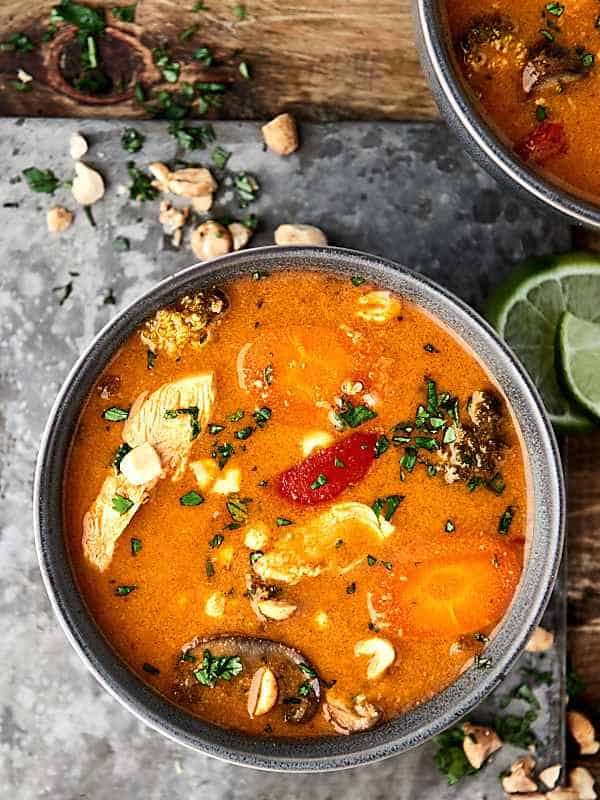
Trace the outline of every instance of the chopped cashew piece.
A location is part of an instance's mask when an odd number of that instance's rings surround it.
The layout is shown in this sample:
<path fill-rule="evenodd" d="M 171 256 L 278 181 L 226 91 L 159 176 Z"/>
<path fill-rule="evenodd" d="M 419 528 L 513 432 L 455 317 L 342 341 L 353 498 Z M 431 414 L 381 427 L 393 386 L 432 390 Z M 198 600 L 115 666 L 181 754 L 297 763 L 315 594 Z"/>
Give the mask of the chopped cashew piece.
<path fill-rule="evenodd" d="M 274 236 L 275 243 L 280 246 L 291 245 L 309 245 L 326 246 L 328 243 L 327 238 L 322 230 L 314 226 L 303 224 L 282 224 L 276 230 Z"/>
<path fill-rule="evenodd" d="M 394 662 L 396 658 L 396 653 L 394 648 L 389 640 L 379 637 L 373 637 L 357 642 L 354 647 L 354 656 L 371 656 L 367 666 L 367 680 L 378 680 Z"/>
<path fill-rule="evenodd" d="M 85 206 L 92 205 L 103 197 L 105 190 L 103 178 L 98 172 L 80 161 L 75 162 L 76 175 L 72 184 L 72 193 L 77 202 Z"/>
<path fill-rule="evenodd" d="M 526 652 L 538 653 L 547 651 L 554 645 L 554 634 L 540 626 L 538 626 L 534 631 L 525 648 Z"/>
<path fill-rule="evenodd" d="M 583 767 L 576 767 L 570 771 L 569 776 L 570 787 L 577 792 L 578 800 L 596 800 L 597 794 L 594 789 L 595 780 L 589 770 Z"/>
<path fill-rule="evenodd" d="M 249 242 L 253 233 L 250 228 L 243 224 L 238 222 L 233 222 L 227 226 L 232 238 L 233 250 L 237 251 L 244 248 Z"/>
<path fill-rule="evenodd" d="M 212 486 L 211 492 L 225 495 L 238 493 L 240 491 L 241 481 L 241 469 L 234 467 L 225 471 L 222 478 L 217 479 Z"/>
<path fill-rule="evenodd" d="M 297 128 L 294 117 L 288 113 L 284 113 L 277 116 L 262 127 L 263 136 L 265 143 L 270 150 L 279 155 L 284 156 L 290 155 L 298 149 L 299 143 Z"/>
<path fill-rule="evenodd" d="M 73 213 L 65 208 L 58 206 L 54 206 L 47 211 L 47 226 L 49 231 L 53 233 L 61 233 L 67 230 L 71 225 L 73 221 Z"/>
<path fill-rule="evenodd" d="M 314 619 L 317 626 L 321 628 L 327 627 L 329 620 L 327 613 L 323 611 L 318 611 Z"/>
<path fill-rule="evenodd" d="M 17 73 L 17 76 L 20 81 L 25 84 L 29 83 L 33 80 L 33 76 L 21 68 L 20 67 Z"/>
<path fill-rule="evenodd" d="M 315 450 L 328 447 L 333 441 L 333 437 L 327 431 L 313 431 L 304 436 L 302 440 L 302 449 L 303 457 L 306 457 Z"/>
<path fill-rule="evenodd" d="M 576 789 L 569 787 L 557 787 L 549 792 L 544 796 L 546 800 L 579 800 L 579 795 Z"/>
<path fill-rule="evenodd" d="M 153 184 L 159 191 L 164 192 L 168 191 L 168 180 L 171 173 L 168 167 L 161 162 L 154 162 L 148 165 L 148 170 L 154 178 Z"/>
<path fill-rule="evenodd" d="M 463 727 L 465 735 L 463 742 L 463 749 L 467 759 L 473 768 L 479 769 L 491 754 L 492 754 L 502 747 L 502 741 L 494 730 L 488 726 L 473 725 L 469 723 L 465 723 Z"/>
<path fill-rule="evenodd" d="M 297 606 L 282 600 L 266 599 L 257 602 L 257 607 L 260 613 L 267 618 L 276 621 L 282 621 L 289 618 L 295 613 Z"/>
<path fill-rule="evenodd" d="M 79 132 L 75 132 L 70 136 L 69 143 L 69 149 L 70 155 L 73 160 L 78 161 L 88 152 L 88 144 L 85 138 Z"/>
<path fill-rule="evenodd" d="M 579 746 L 581 755 L 593 755 L 599 752 L 600 744 L 596 739 L 594 726 L 584 714 L 576 711 L 569 711 L 567 714 L 567 726 L 572 736 Z"/>
<path fill-rule="evenodd" d="M 212 220 L 210 220 L 198 226 L 193 232 L 191 238 L 191 246 L 194 253 L 202 262 L 229 253 L 233 247 L 231 236 L 228 230 L 221 224 Z"/>
<path fill-rule="evenodd" d="M 193 197 L 191 200 L 192 209 L 197 213 L 205 213 L 209 211 L 212 207 L 213 203 L 213 194 L 208 194 L 197 197 Z"/>
<path fill-rule="evenodd" d="M 261 551 L 268 545 L 269 537 L 267 526 L 264 523 L 260 522 L 251 527 L 246 530 L 244 538 L 244 543 L 247 548 L 254 551 Z"/>
<path fill-rule="evenodd" d="M 502 786 L 505 792 L 509 794 L 513 793 L 534 792 L 537 790 L 537 784 L 533 781 L 531 777 L 535 764 L 534 759 L 530 756 L 524 756 L 519 758 L 511 765 L 509 774 L 502 778 Z"/>
<path fill-rule="evenodd" d="M 561 768 L 560 763 L 546 768 L 539 773 L 539 780 L 549 789 L 553 789 L 556 785 L 560 776 Z"/>
<path fill-rule="evenodd" d="M 215 192 L 218 187 L 211 173 L 207 168 L 201 167 L 188 167 L 169 173 L 167 180 L 168 190 L 174 194 L 185 197 L 204 197 Z"/>
<path fill-rule="evenodd" d="M 383 324 L 399 314 L 401 310 L 401 302 L 396 298 L 387 290 L 375 290 L 361 295 L 358 299 L 359 310 L 356 312 L 356 316 L 364 320 Z"/>
<path fill-rule="evenodd" d="M 251 683 L 248 695 L 247 707 L 249 715 L 252 718 L 266 714 L 274 707 L 277 701 L 278 693 L 278 686 L 276 678 L 270 667 L 262 666 L 254 673 Z"/>
<path fill-rule="evenodd" d="M 199 488 L 204 491 L 208 490 L 212 486 L 218 475 L 218 466 L 214 460 L 206 458 L 194 462 L 190 462 L 189 466 L 193 473 Z"/>
<path fill-rule="evenodd" d="M 173 207 L 168 201 L 161 201 L 160 206 L 159 222 L 161 223 L 166 234 L 172 234 L 177 230 L 183 227 L 189 215 L 189 208 L 179 208 Z"/>
<path fill-rule="evenodd" d="M 120 463 L 120 471 L 131 484 L 137 486 L 143 485 L 151 482 L 158 478 L 162 475 L 162 469 L 160 457 L 154 447 L 150 443 L 146 442 L 130 450 L 122 459 Z"/>
<path fill-rule="evenodd" d="M 213 593 L 207 598 L 204 609 L 207 616 L 214 618 L 218 618 L 224 616 L 226 602 L 226 598 L 223 592 L 219 591 Z"/>
<path fill-rule="evenodd" d="M 382 717 L 382 712 L 377 706 L 367 701 L 364 695 L 356 696 L 352 707 L 328 691 L 323 708 L 323 714 L 327 720 L 338 733 L 348 735 L 354 732 L 367 730 L 375 726 Z"/>

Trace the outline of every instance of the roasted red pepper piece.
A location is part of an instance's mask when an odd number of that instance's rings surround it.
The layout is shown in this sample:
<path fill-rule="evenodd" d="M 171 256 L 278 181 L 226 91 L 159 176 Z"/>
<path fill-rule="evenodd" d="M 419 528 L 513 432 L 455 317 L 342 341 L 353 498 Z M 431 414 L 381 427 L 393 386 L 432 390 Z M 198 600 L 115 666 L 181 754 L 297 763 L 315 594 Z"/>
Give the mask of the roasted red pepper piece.
<path fill-rule="evenodd" d="M 566 152 L 568 148 L 566 136 L 563 126 L 546 120 L 537 126 L 525 137 L 514 145 L 514 150 L 519 157 L 526 161 L 541 165 L 551 158 Z"/>
<path fill-rule="evenodd" d="M 365 476 L 375 457 L 375 446 L 378 436 L 374 433 L 355 433 L 330 447 L 320 450 L 298 464 L 283 472 L 275 480 L 275 485 L 280 495 L 292 501 L 305 505 L 313 505 L 332 500 L 347 488 L 356 484 Z"/>

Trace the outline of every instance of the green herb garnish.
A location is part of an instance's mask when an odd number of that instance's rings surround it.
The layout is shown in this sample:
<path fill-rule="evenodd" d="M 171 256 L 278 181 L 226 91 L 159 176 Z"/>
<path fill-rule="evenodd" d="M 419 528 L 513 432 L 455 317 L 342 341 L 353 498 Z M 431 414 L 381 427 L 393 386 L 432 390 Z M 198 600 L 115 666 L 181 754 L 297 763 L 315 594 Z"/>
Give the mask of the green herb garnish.
<path fill-rule="evenodd" d="M 463 743 L 465 735 L 463 728 L 459 725 L 435 737 L 434 741 L 438 747 L 434 760 L 437 766 L 447 777 L 449 785 L 454 785 L 466 776 L 475 774 L 477 770 L 470 764 L 464 752 Z"/>
<path fill-rule="evenodd" d="M 289 526 L 293 524 L 293 521 L 286 518 L 281 517 L 277 517 L 276 522 L 277 526 L 280 527 Z"/>
<path fill-rule="evenodd" d="M 179 501 L 182 506 L 191 507 L 201 505 L 204 501 L 204 497 L 194 490 L 190 490 L 190 491 L 179 498 Z"/>
<path fill-rule="evenodd" d="M 113 510 L 122 515 L 126 513 L 134 506 L 134 502 L 130 499 L 120 494 L 115 494 L 112 499 L 111 505 Z"/>
<path fill-rule="evenodd" d="M 143 202 L 147 200 L 154 200 L 158 196 L 159 192 L 152 182 L 152 178 L 137 167 L 131 160 L 127 165 L 128 173 L 132 181 L 128 191 L 131 199 Z"/>
<path fill-rule="evenodd" d="M 23 170 L 23 174 L 30 189 L 35 192 L 53 194 L 59 186 L 60 182 L 56 177 L 52 170 L 41 170 L 35 167 L 30 167 Z"/>
<path fill-rule="evenodd" d="M 387 451 L 390 445 L 389 439 L 384 435 L 382 435 L 377 438 L 375 445 L 375 458 L 379 458 L 381 455 Z"/>
<path fill-rule="evenodd" d="M 350 595 L 355 593 L 356 591 L 356 582 L 351 582 L 346 588 L 346 593 Z"/>
<path fill-rule="evenodd" d="M 123 421 L 127 419 L 129 414 L 129 410 L 114 406 L 104 410 L 102 417 L 107 420 L 112 422 Z"/>
<path fill-rule="evenodd" d="M 450 519 L 448 519 L 445 525 L 445 532 L 450 533 L 455 531 L 455 526 L 454 522 Z"/>
<path fill-rule="evenodd" d="M 335 412 L 335 416 L 341 425 L 345 427 L 355 428 L 372 419 L 377 417 L 377 413 L 367 406 L 363 405 L 354 406 L 348 398 L 343 398 L 342 408 Z"/>
<path fill-rule="evenodd" d="M 147 673 L 153 675 L 158 675 L 160 672 L 160 670 L 149 662 L 145 662 L 143 665 L 143 670 Z"/>
<path fill-rule="evenodd" d="M 131 549 L 131 556 L 137 556 L 142 549 L 143 544 L 141 539 L 135 537 L 131 537 L 130 541 Z"/>
<path fill-rule="evenodd" d="M 220 656 L 216 657 L 211 655 L 210 651 L 206 649 L 203 654 L 203 660 L 201 666 L 197 669 L 193 671 L 194 676 L 199 683 L 213 689 L 218 681 L 229 681 L 234 677 L 240 674 L 244 669 L 240 656 Z"/>
<path fill-rule="evenodd" d="M 124 6 L 114 7 L 111 10 L 112 15 L 118 19 L 123 22 L 130 23 L 134 22 L 135 17 L 136 3 L 128 6 Z"/>
<path fill-rule="evenodd" d="M 314 481 L 310 485 L 310 490 L 316 490 L 328 483 L 328 478 L 324 474 L 320 473 Z"/>
<path fill-rule="evenodd" d="M 247 521 L 248 517 L 248 506 L 251 501 L 249 498 L 244 498 L 232 497 L 226 501 L 226 507 L 233 521 L 241 524 Z"/>
<path fill-rule="evenodd" d="M 209 546 L 211 549 L 215 549 L 219 548 L 224 541 L 224 536 L 221 534 L 215 534 L 209 542 Z"/>
<path fill-rule="evenodd" d="M 389 522 L 392 518 L 397 509 L 404 499 L 404 496 L 394 494 L 396 495 L 390 495 L 386 497 L 376 499 L 372 506 L 372 508 L 377 517 L 383 516 L 385 520 Z"/>
<path fill-rule="evenodd" d="M 126 596 L 137 589 L 137 585 L 118 585 L 115 590 L 115 594 L 118 596 Z"/>
<path fill-rule="evenodd" d="M 264 427 L 272 416 L 272 412 L 270 408 L 266 407 L 262 407 L 253 413 L 253 417 L 256 423 L 260 428 Z"/>
<path fill-rule="evenodd" d="M 131 153 L 139 152 L 142 148 L 145 137 L 143 135 L 133 128 L 125 128 L 121 137 L 121 144 L 123 149 Z"/>
<path fill-rule="evenodd" d="M 414 447 L 409 446 L 404 448 L 404 454 L 400 460 L 400 465 L 409 472 L 412 472 L 417 462 L 417 453 Z"/>
<path fill-rule="evenodd" d="M 514 508 L 509 505 L 502 515 L 499 521 L 498 528 L 499 533 L 503 535 L 507 535 L 509 531 L 514 515 Z"/>
<path fill-rule="evenodd" d="M 219 146 L 212 151 L 211 158 L 216 168 L 220 169 L 224 169 L 228 161 L 232 154 L 230 152 Z"/>

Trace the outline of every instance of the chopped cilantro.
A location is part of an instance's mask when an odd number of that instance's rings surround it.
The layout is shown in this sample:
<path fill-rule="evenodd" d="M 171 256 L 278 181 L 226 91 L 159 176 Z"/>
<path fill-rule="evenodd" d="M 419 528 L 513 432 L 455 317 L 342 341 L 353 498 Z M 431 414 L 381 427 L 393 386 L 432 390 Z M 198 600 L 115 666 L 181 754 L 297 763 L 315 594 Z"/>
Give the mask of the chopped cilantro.
<path fill-rule="evenodd" d="M 159 192 L 157 188 L 153 186 L 152 178 L 134 165 L 134 162 L 129 161 L 127 167 L 129 176 L 132 182 L 129 188 L 129 194 L 131 199 L 143 202 L 147 200 L 155 200 Z"/>
<path fill-rule="evenodd" d="M 505 483 L 501 475 L 498 471 L 487 483 L 487 487 L 496 493 L 497 495 L 501 495 L 504 491 L 505 487 Z"/>
<path fill-rule="evenodd" d="M 141 550 L 143 545 L 141 539 L 132 536 L 130 541 L 131 547 L 131 556 L 137 556 Z"/>
<path fill-rule="evenodd" d="M 334 466 L 337 468 L 345 468 L 346 465 L 345 465 L 343 461 L 336 456 L 334 460 Z"/>
<path fill-rule="evenodd" d="M 355 428 L 372 419 L 377 416 L 376 412 L 367 406 L 363 405 L 354 406 L 350 400 L 344 398 L 342 406 L 340 410 L 335 412 L 335 417 L 343 427 Z"/>
<path fill-rule="evenodd" d="M 225 429 L 225 426 L 213 423 L 209 423 L 207 427 L 207 432 L 212 435 L 215 435 L 221 432 Z"/>
<path fill-rule="evenodd" d="M 234 437 L 241 440 L 246 440 L 251 436 L 255 429 L 251 426 L 247 426 L 234 432 Z"/>
<path fill-rule="evenodd" d="M 126 237 L 120 236 L 116 236 L 112 243 L 113 250 L 116 252 L 125 252 L 129 251 L 130 247 L 130 241 Z"/>
<path fill-rule="evenodd" d="M 278 527 L 289 526 L 293 524 L 293 521 L 289 519 L 281 517 L 277 517 L 276 522 L 276 523 Z"/>
<path fill-rule="evenodd" d="M 215 572 L 214 564 L 210 558 L 207 558 L 205 564 L 205 570 L 207 578 L 211 578 L 214 576 Z"/>
<path fill-rule="evenodd" d="M 310 665 L 305 662 L 301 662 L 297 665 L 301 671 L 311 678 L 317 678 L 317 673 L 315 669 Z"/>
<path fill-rule="evenodd" d="M 107 420 L 113 422 L 119 421 L 123 421 L 127 419 L 129 414 L 129 410 L 125 409 L 115 406 L 103 410 L 102 417 Z"/>
<path fill-rule="evenodd" d="M 377 438 L 375 445 L 375 458 L 378 458 L 389 449 L 390 444 L 389 440 L 386 435 L 382 435 Z"/>
<path fill-rule="evenodd" d="M 30 189 L 35 192 L 53 194 L 59 186 L 60 182 L 56 177 L 52 170 L 41 170 L 35 167 L 30 167 L 23 170 L 23 174 Z"/>
<path fill-rule="evenodd" d="M 175 83 L 178 81 L 180 72 L 180 66 L 179 62 L 171 61 L 169 53 L 165 48 L 157 47 L 152 50 L 152 54 L 155 65 L 157 66 L 165 80 L 170 83 Z"/>
<path fill-rule="evenodd" d="M 219 680 L 224 681 L 229 681 L 243 671 L 243 665 L 239 655 L 231 656 L 220 656 L 216 657 L 211 655 L 210 651 L 206 649 L 203 654 L 203 660 L 201 666 L 197 669 L 193 671 L 194 676 L 199 683 L 205 686 L 213 688 Z"/>
<path fill-rule="evenodd" d="M 500 518 L 498 526 L 498 530 L 500 534 L 506 535 L 508 534 L 514 515 L 514 509 L 510 506 L 508 506 Z"/>
<path fill-rule="evenodd" d="M 350 595 L 355 593 L 356 591 L 356 582 L 353 581 L 353 582 L 346 586 L 346 593 Z"/>
<path fill-rule="evenodd" d="M 130 23 L 134 22 L 136 6 L 138 4 L 134 3 L 134 4 L 127 6 L 112 7 L 111 11 L 112 15 L 118 19 L 123 22 Z"/>
<path fill-rule="evenodd" d="M 118 585 L 115 590 L 115 594 L 118 596 L 126 596 L 137 589 L 137 585 Z"/>
<path fill-rule="evenodd" d="M 365 283 L 365 278 L 364 278 L 360 276 L 354 276 L 351 278 L 351 282 L 353 286 L 357 287 Z"/>
<path fill-rule="evenodd" d="M 248 505 L 252 501 L 248 498 L 231 497 L 226 502 L 226 507 L 233 521 L 240 524 L 245 522 L 248 518 Z"/>
<path fill-rule="evenodd" d="M 143 670 L 147 673 L 153 675 L 158 675 L 160 672 L 160 670 L 149 662 L 145 662 L 143 665 Z"/>
<path fill-rule="evenodd" d="M 450 519 L 448 519 L 445 525 L 445 532 L 450 533 L 455 531 L 455 526 L 454 522 Z"/>
<path fill-rule="evenodd" d="M 219 169 L 224 169 L 232 153 L 219 146 L 217 146 L 213 151 L 211 155 L 212 160 L 215 167 Z"/>
<path fill-rule="evenodd" d="M 253 413 L 253 417 L 257 425 L 261 428 L 265 426 L 271 417 L 272 413 L 271 409 L 267 407 L 262 407 Z"/>
<path fill-rule="evenodd" d="M 377 517 L 383 516 L 386 521 L 390 521 L 399 506 L 405 497 L 397 494 L 376 499 L 372 506 L 372 508 Z"/>
<path fill-rule="evenodd" d="M 194 490 L 190 490 L 189 492 L 179 498 L 179 503 L 183 506 L 191 507 L 200 505 L 204 502 L 204 498 L 199 493 Z"/>
<path fill-rule="evenodd" d="M 311 490 L 316 490 L 328 483 L 328 479 L 324 474 L 320 473 L 314 481 L 310 485 Z"/>
<path fill-rule="evenodd" d="M 112 498 L 112 509 L 121 515 L 125 514 L 133 507 L 134 503 L 132 500 L 122 495 L 117 493 Z"/>
<path fill-rule="evenodd" d="M 369 567 L 374 566 L 377 562 L 377 558 L 371 555 L 367 555 L 367 562 Z"/>
<path fill-rule="evenodd" d="M 449 785 L 454 785 L 466 776 L 475 774 L 477 770 L 470 764 L 464 752 L 463 743 L 465 735 L 463 728 L 459 725 L 435 737 L 434 741 L 439 748 L 434 757 L 435 762 L 440 771 L 446 775 Z"/>
<path fill-rule="evenodd" d="M 416 464 L 417 460 L 417 454 L 415 448 L 410 446 L 404 448 L 404 454 L 400 460 L 401 466 L 409 472 L 413 470 Z"/>
<path fill-rule="evenodd" d="M 153 369 L 155 365 L 156 361 L 156 354 L 152 350 L 148 350 L 147 353 L 147 369 Z"/>
<path fill-rule="evenodd" d="M 131 153 L 135 153 L 140 151 L 143 145 L 144 139 L 145 137 L 133 128 L 125 128 L 121 137 L 121 144 L 123 149 Z"/>
<path fill-rule="evenodd" d="M 230 443 L 225 443 L 223 444 L 217 444 L 211 453 L 212 458 L 216 460 L 219 468 L 222 470 L 231 457 L 236 452 Z"/>
<path fill-rule="evenodd" d="M 238 174 L 234 178 L 234 187 L 236 191 L 239 205 L 243 208 L 255 200 L 260 188 L 260 186 L 256 178 L 248 173 L 243 172 Z"/>
<path fill-rule="evenodd" d="M 246 17 L 246 7 L 241 4 L 236 4 L 234 7 L 234 14 L 236 18 L 240 21 L 244 20 Z"/>
<path fill-rule="evenodd" d="M 221 546 L 224 541 L 224 536 L 221 534 L 215 534 L 209 542 L 209 546 L 211 549 L 215 549 Z"/>
<path fill-rule="evenodd" d="M 258 550 L 259 551 L 254 551 L 250 553 L 249 560 L 251 564 L 253 564 L 265 555 L 262 551 Z"/>
<path fill-rule="evenodd" d="M 117 449 L 114 454 L 112 463 L 119 473 L 120 467 L 121 462 L 127 453 L 132 449 L 130 445 L 126 443 L 122 443 Z"/>

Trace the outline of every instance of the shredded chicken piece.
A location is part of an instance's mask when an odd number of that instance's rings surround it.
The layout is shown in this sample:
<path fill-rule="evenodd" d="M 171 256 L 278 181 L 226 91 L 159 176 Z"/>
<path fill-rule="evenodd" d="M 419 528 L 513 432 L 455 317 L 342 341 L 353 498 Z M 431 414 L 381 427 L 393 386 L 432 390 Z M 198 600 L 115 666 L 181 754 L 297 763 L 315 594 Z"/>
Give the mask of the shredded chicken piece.
<path fill-rule="evenodd" d="M 195 437 L 208 421 L 215 401 L 215 382 L 213 372 L 193 374 L 175 382 L 165 384 L 151 394 L 142 393 L 133 404 L 123 430 L 123 441 L 132 448 L 147 444 L 151 445 L 159 455 L 164 475 L 170 474 L 173 480 L 179 479 L 185 471 Z M 119 471 L 106 477 L 98 496 L 83 519 L 83 544 L 84 552 L 89 561 L 103 571 L 111 561 L 115 544 L 159 478 L 143 485 L 134 485 Z M 121 496 L 114 507 L 114 497 Z M 185 409 L 184 413 L 176 413 L 180 409 Z"/>
<path fill-rule="evenodd" d="M 102 572 L 107 568 L 112 558 L 116 542 L 148 495 L 156 480 L 148 484 L 134 487 L 121 473 L 107 476 L 96 499 L 83 519 L 83 534 L 82 541 L 84 553 L 87 559 Z M 116 496 L 132 502 L 131 506 L 125 513 L 121 513 L 113 507 L 113 501 Z"/>
<path fill-rule="evenodd" d="M 335 552 L 335 542 L 340 536 L 341 529 L 346 540 L 351 534 L 354 526 L 356 530 L 367 529 L 366 533 L 383 540 L 394 531 L 394 526 L 381 517 L 377 517 L 370 507 L 361 503 L 349 502 L 335 505 L 305 525 L 287 529 L 276 538 L 271 549 L 253 564 L 253 569 L 262 580 L 295 584 L 304 577 L 314 577 L 332 568 L 331 554 Z"/>
<path fill-rule="evenodd" d="M 145 442 L 152 444 L 159 454 L 164 468 L 172 472 L 172 480 L 178 480 L 186 469 L 189 456 L 194 439 L 193 413 L 182 413 L 170 418 L 167 412 L 175 412 L 179 409 L 198 409 L 196 420 L 201 429 L 206 425 L 215 401 L 215 381 L 213 372 L 191 375 L 174 382 L 165 384 L 148 396 L 145 391 L 134 401 L 123 429 L 123 437 L 125 442 L 133 448 Z"/>

